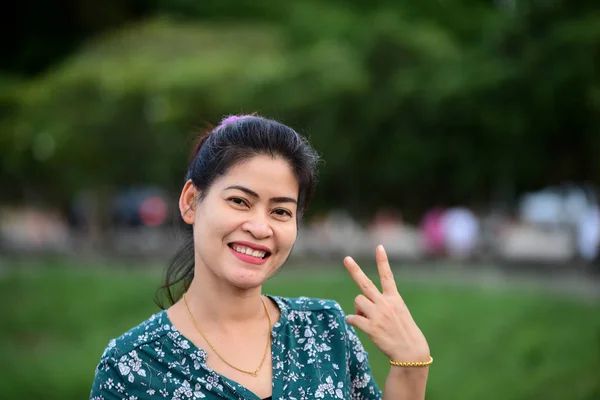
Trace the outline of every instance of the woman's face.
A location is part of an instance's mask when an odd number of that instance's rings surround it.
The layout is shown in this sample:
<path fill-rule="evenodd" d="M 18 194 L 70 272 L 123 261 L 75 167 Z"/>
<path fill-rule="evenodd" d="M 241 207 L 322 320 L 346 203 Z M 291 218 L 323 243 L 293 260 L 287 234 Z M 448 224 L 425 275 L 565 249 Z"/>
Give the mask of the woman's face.
<path fill-rule="evenodd" d="M 193 225 L 197 274 L 210 273 L 238 288 L 247 289 L 259 286 L 281 266 L 289 255 L 297 236 L 297 228 L 296 219 L 299 184 L 289 164 L 281 158 L 259 155 L 230 168 L 227 174 L 216 179 L 208 190 L 204 199 L 196 204 L 184 216 L 184 220 Z M 193 185 L 189 181 L 184 188 L 180 205 L 187 209 L 185 202 L 186 192 L 190 202 L 193 196 L 189 191 L 195 192 Z M 204 267 L 206 271 L 197 271 Z"/>

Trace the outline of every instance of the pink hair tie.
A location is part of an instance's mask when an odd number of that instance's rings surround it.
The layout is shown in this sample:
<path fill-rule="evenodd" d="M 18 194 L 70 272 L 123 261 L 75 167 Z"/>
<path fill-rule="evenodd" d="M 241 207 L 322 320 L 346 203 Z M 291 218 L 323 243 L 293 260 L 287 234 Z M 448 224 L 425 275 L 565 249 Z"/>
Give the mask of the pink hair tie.
<path fill-rule="evenodd" d="M 230 115 L 221 121 L 221 123 L 214 129 L 217 130 L 228 124 L 229 124 L 242 120 L 255 117 L 254 115 Z"/>

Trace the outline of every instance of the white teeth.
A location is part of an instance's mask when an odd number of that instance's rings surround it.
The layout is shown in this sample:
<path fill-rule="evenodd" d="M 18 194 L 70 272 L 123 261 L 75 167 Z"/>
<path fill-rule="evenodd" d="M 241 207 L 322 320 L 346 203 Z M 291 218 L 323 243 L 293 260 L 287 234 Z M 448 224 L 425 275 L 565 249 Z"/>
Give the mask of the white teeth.
<path fill-rule="evenodd" d="M 261 258 L 265 256 L 266 252 L 262 251 L 254 250 L 250 248 L 247 247 L 234 245 L 235 246 L 232 246 L 234 250 L 240 253 L 250 255 L 254 257 Z"/>

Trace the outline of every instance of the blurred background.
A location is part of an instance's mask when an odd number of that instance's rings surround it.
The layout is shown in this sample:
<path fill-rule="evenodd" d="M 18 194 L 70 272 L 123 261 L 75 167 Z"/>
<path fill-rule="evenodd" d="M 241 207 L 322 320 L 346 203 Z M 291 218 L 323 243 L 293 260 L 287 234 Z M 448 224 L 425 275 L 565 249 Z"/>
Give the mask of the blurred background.
<path fill-rule="evenodd" d="M 152 300 L 166 266 L 179 244 L 181 223 L 176 205 L 191 151 L 200 130 L 230 114 L 255 112 L 284 122 L 307 136 L 323 158 L 316 196 L 303 223 L 294 253 L 285 268 L 267 284 L 266 292 L 286 296 L 310 296 L 337 299 L 348 313 L 358 292 L 341 265 L 342 256 L 354 255 L 376 280 L 374 247 L 383 242 L 392 260 L 401 292 L 429 341 L 435 361 L 428 386 L 429 399 L 600 399 L 600 160 L 600 12 L 595 1 L 453 0 L 252 1 L 128 0 L 49 2 L 23 0 L 2 14 L 5 42 L 0 60 L 0 302 L 0 398 L 87 399 L 96 365 L 107 342 L 158 311 Z M 362 334 L 377 382 L 383 387 L 388 362 Z"/>

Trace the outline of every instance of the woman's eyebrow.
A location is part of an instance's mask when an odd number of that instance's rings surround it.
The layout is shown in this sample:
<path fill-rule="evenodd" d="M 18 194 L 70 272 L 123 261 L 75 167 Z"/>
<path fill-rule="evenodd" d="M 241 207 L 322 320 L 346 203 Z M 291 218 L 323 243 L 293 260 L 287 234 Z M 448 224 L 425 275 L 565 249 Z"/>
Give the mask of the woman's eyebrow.
<path fill-rule="evenodd" d="M 261 197 L 256 192 L 246 187 L 239 185 L 234 185 L 226 187 L 225 190 L 239 190 L 254 198 L 258 199 Z M 274 197 L 270 199 L 270 201 L 276 203 L 293 203 L 297 204 L 297 200 L 293 198 L 289 197 Z"/>

